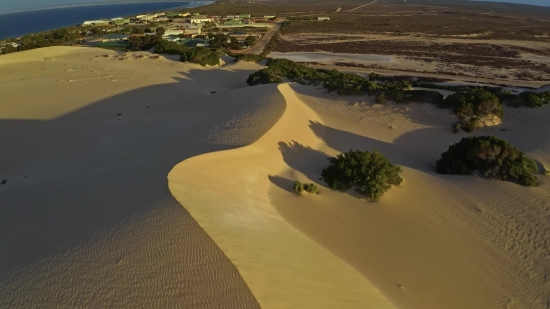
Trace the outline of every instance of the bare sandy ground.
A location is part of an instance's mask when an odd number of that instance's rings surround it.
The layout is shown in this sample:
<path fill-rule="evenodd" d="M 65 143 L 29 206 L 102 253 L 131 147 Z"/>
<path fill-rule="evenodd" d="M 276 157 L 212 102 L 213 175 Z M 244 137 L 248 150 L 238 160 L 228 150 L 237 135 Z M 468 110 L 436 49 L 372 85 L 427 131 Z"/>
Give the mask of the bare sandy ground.
<path fill-rule="evenodd" d="M 550 298 L 550 176 L 540 175 L 540 186 L 531 188 L 473 177 L 444 176 L 433 173 L 433 164 L 447 147 L 467 135 L 451 133 L 449 125 L 455 120 L 449 111 L 422 104 L 378 106 L 368 97 L 337 97 L 311 87 L 288 84 L 247 87 L 246 77 L 261 67 L 255 64 L 230 62 L 216 69 L 151 58 L 149 53 L 118 54 L 98 49 L 56 47 L 0 56 L 0 136 L 4 142 L 0 160 L 0 179 L 7 179 L 0 187 L 0 252 L 9 252 L 0 256 L 0 308 L 403 308 L 546 309 Z M 378 150 L 402 167 L 405 183 L 385 194 L 379 202 L 369 204 L 350 193 L 332 192 L 318 179 L 327 157 L 351 149 Z M 506 109 L 502 125 L 475 133 L 504 137 L 550 170 L 550 109 Z M 316 182 L 321 188 L 320 194 L 297 196 L 290 191 L 294 180 Z"/>

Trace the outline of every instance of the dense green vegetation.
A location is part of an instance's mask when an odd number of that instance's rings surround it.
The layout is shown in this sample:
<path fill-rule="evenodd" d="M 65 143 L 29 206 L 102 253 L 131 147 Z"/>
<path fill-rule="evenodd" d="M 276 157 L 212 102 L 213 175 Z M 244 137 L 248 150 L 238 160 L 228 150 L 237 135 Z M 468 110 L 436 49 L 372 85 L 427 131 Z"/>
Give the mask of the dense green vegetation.
<path fill-rule="evenodd" d="M 507 102 L 514 106 L 540 107 L 550 102 L 550 92 L 539 93 L 527 92 L 516 95 L 497 87 L 463 86 L 442 85 L 419 81 L 409 78 L 384 77 L 373 73 L 366 77 L 351 73 L 344 73 L 334 70 L 313 69 L 305 65 L 285 59 L 268 59 L 268 67 L 250 75 L 246 82 L 251 85 L 282 82 L 284 78 L 306 85 L 322 85 L 326 90 L 343 95 L 374 95 L 376 103 L 383 104 L 388 100 L 392 100 L 397 103 L 424 102 L 435 104 L 441 108 L 451 108 L 461 120 L 453 125 L 453 129 L 456 133 L 461 129 L 467 132 L 475 130 L 483 120 L 494 115 L 502 119 L 503 115 L 503 106 L 501 102 Z M 434 90 L 411 90 L 412 87 L 455 91 L 456 93 L 446 97 Z"/>
<path fill-rule="evenodd" d="M 295 181 L 293 185 L 293 189 L 296 194 L 301 195 L 303 191 L 303 184 L 299 181 Z"/>
<path fill-rule="evenodd" d="M 350 151 L 339 155 L 334 158 L 329 158 L 330 165 L 322 171 L 322 177 L 329 187 L 335 190 L 339 190 L 344 191 L 354 187 L 357 192 L 363 195 L 370 201 L 376 201 L 387 191 L 391 188 L 391 185 L 400 185 L 403 180 L 400 175 L 401 171 L 400 167 L 391 164 L 389 160 L 376 151 L 371 152 L 358 150 Z"/>
<path fill-rule="evenodd" d="M 177 44 L 177 43 L 165 40 L 159 40 L 156 45 L 155 47 L 155 51 L 154 52 L 158 54 L 165 54 L 174 55 L 178 54 L 181 55 L 188 50 L 188 48 L 184 46 Z"/>
<path fill-rule="evenodd" d="M 375 95 L 383 92 L 385 96 L 399 103 L 412 102 L 428 102 L 439 103 L 443 100 L 443 96 L 435 91 L 425 90 L 407 91 L 411 86 L 410 82 L 406 81 L 376 80 L 351 73 L 345 73 L 335 70 L 319 70 L 285 59 L 271 59 L 268 64 L 268 67 L 250 75 L 247 81 L 250 86 L 261 84 L 282 82 L 283 77 L 302 84 L 315 85 L 321 84 L 329 91 L 334 91 L 343 95 L 359 95 L 364 94 Z"/>
<path fill-rule="evenodd" d="M 541 107 L 547 104 L 550 104 L 550 91 L 539 93 L 527 92 L 519 93 L 511 103 L 512 106 L 519 107 L 523 106 L 526 107 Z"/>
<path fill-rule="evenodd" d="M 17 47 L 3 47 L 0 51 L 4 54 L 44 47 L 55 46 L 68 46 L 77 43 L 84 36 L 84 32 L 74 27 L 62 28 L 46 32 L 37 33 L 32 35 L 26 35 L 22 37 L 18 41 L 14 39 L 6 40 L 9 42 L 22 44 Z M 99 32 L 101 30 L 94 28 Z"/>
<path fill-rule="evenodd" d="M 187 48 L 182 54 L 179 61 L 186 62 L 196 63 L 203 66 L 210 65 L 220 65 L 220 52 L 216 51 L 212 51 L 210 48 L 204 47 L 196 47 L 192 48 Z"/>
<path fill-rule="evenodd" d="M 527 186 L 535 186 L 538 178 L 534 175 L 538 170 L 536 163 L 531 159 L 525 156 L 523 152 L 501 139 L 490 136 L 481 136 L 479 137 L 469 137 L 463 138 L 460 142 L 450 146 L 446 152 L 442 153 L 441 157 L 436 163 L 436 172 L 442 174 L 450 174 L 469 175 L 478 172 L 489 178 L 511 181 Z"/>
<path fill-rule="evenodd" d="M 208 33 L 208 37 L 210 38 L 209 45 L 212 48 L 218 48 L 231 49 L 235 50 L 238 49 L 242 49 L 244 48 L 244 44 L 240 42 L 235 38 L 221 33 L 214 34 L 212 33 Z"/>
<path fill-rule="evenodd" d="M 245 41 L 245 45 L 249 47 L 251 47 L 255 45 L 256 43 L 256 37 L 252 36 L 247 36 L 249 37 L 246 37 Z"/>

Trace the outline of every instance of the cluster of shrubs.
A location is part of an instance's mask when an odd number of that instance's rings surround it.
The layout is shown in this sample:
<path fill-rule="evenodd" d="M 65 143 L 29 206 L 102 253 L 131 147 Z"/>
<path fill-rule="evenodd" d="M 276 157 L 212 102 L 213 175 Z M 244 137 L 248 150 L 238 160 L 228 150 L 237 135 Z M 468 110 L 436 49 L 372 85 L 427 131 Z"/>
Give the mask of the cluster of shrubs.
<path fill-rule="evenodd" d="M 25 35 L 18 40 L 16 39 L 9 39 L 6 41 L 21 44 L 17 47 L 5 47 L 0 49 L 2 54 L 6 54 L 21 51 L 53 46 L 64 46 L 71 45 L 78 42 L 84 35 L 84 33 L 73 27 L 61 28 L 50 31 L 37 33 L 32 35 Z"/>
<path fill-rule="evenodd" d="M 301 195 L 303 191 L 305 191 L 312 194 L 317 194 L 319 190 L 317 185 L 313 183 L 301 183 L 300 181 L 296 181 L 293 186 L 294 192 L 299 195 Z"/>
<path fill-rule="evenodd" d="M 463 86 L 435 84 L 426 82 L 413 82 L 413 86 L 425 88 L 446 90 L 458 92 L 473 92 L 482 90 L 490 93 L 496 96 L 502 103 L 506 103 L 515 107 L 528 107 L 532 108 L 537 107 L 541 107 L 547 104 L 550 104 L 550 91 L 540 93 L 536 93 L 528 91 L 518 94 L 514 94 L 500 87 L 480 86 Z"/>
<path fill-rule="evenodd" d="M 205 47 L 192 47 L 192 48 L 180 45 L 174 42 L 171 42 L 163 39 L 159 36 L 146 36 L 142 37 L 135 37 L 130 43 L 130 50 L 149 50 L 152 43 L 156 54 L 161 54 L 180 55 L 180 61 L 185 62 L 197 63 L 203 66 L 210 65 L 220 65 L 220 56 L 225 53 L 220 50 L 215 50 Z"/>
<path fill-rule="evenodd" d="M 489 178 L 516 182 L 525 186 L 535 186 L 538 178 L 534 175 L 538 170 L 536 163 L 531 159 L 525 156 L 523 152 L 501 139 L 490 136 L 480 136 L 478 137 L 469 137 L 463 138 L 460 142 L 450 146 L 446 152 L 442 153 L 441 157 L 436 163 L 436 172 L 442 174 L 450 174 L 469 175 L 478 172 Z"/>
<path fill-rule="evenodd" d="M 523 92 L 516 96 L 514 100 L 511 103 L 512 106 L 517 107 L 528 107 L 533 108 L 538 107 L 542 107 L 547 104 L 550 104 L 550 91 L 539 93 L 527 92 Z"/>
<path fill-rule="evenodd" d="M 186 47 L 173 42 L 162 39 L 160 39 L 155 46 L 155 48 L 154 52 L 158 54 L 180 55 L 181 55 L 186 52 L 189 48 Z M 150 36 L 153 37 L 155 36 Z"/>
<path fill-rule="evenodd" d="M 332 70 L 314 69 L 302 64 L 297 63 L 286 59 L 268 59 L 268 67 L 261 70 L 250 75 L 246 82 L 251 86 L 260 84 L 275 83 L 281 83 L 284 77 L 299 83 L 309 85 L 321 85 L 330 92 L 336 92 L 342 95 L 360 95 L 364 94 L 375 95 L 382 94 L 386 97 L 393 100 L 398 103 L 415 102 L 429 102 L 438 103 L 443 100 L 443 96 L 437 92 L 428 90 L 406 91 L 411 88 L 411 83 L 407 81 L 401 81 L 383 80 L 377 79 L 377 75 L 373 75 L 366 77 L 351 73 L 343 73 L 337 70 Z"/>
<path fill-rule="evenodd" d="M 392 185 L 399 185 L 404 181 L 400 175 L 401 171 L 400 167 L 394 165 L 386 158 L 377 151 L 372 152 L 357 150 L 351 150 L 333 158 L 329 158 L 330 165 L 322 171 L 322 176 L 324 180 L 331 189 L 345 191 L 351 188 L 355 187 L 355 191 L 365 196 L 368 201 L 377 201 L 384 193 L 390 189 Z"/>

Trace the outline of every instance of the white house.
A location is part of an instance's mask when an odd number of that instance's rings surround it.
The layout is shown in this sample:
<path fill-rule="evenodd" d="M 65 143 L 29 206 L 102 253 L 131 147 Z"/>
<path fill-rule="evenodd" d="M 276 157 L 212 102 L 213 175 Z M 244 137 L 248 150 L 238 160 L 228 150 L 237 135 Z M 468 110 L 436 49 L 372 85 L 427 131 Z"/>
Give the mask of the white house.
<path fill-rule="evenodd" d="M 109 25 L 109 21 L 105 20 L 93 20 L 89 21 L 84 21 L 82 24 L 82 26 L 107 26 Z"/>
<path fill-rule="evenodd" d="M 175 29 L 177 30 L 165 30 L 165 32 L 163 36 L 176 36 L 184 33 L 184 31 L 182 30 Z"/>
<path fill-rule="evenodd" d="M 331 19 L 328 17 L 317 17 L 317 20 L 320 21 L 327 21 Z"/>
<path fill-rule="evenodd" d="M 212 19 L 205 16 L 199 15 L 195 16 L 193 16 L 190 18 L 190 22 L 196 24 L 204 22 L 211 21 Z"/>

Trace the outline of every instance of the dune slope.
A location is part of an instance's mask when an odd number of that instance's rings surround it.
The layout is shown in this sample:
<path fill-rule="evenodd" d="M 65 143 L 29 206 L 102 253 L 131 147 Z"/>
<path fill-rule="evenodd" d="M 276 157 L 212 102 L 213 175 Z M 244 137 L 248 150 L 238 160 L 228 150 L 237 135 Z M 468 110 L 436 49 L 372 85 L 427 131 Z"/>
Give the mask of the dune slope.
<path fill-rule="evenodd" d="M 297 230 L 282 218 L 266 195 L 271 182 L 279 182 L 275 174 L 286 165 L 279 149 L 281 142 L 301 141 L 315 147 L 320 141 L 308 127 L 308 120 L 319 121 L 317 115 L 308 107 L 299 101 L 288 84 L 278 85 L 285 99 L 275 103 L 284 105 L 286 100 L 286 109 L 283 115 L 267 133 L 251 145 L 242 148 L 197 156 L 186 160 L 175 166 L 168 176 L 170 191 L 199 223 L 237 267 L 253 293 L 263 308 L 393 308 L 392 304 L 373 286 L 356 271 Z M 253 88 L 273 88 L 277 86 L 267 85 Z"/>
<path fill-rule="evenodd" d="M 448 125 L 453 118 L 451 112 L 426 105 L 392 106 L 373 106 L 368 104 L 369 98 L 357 98 L 355 102 L 322 94 L 310 87 L 285 84 L 278 86 L 287 103 L 284 114 L 274 127 L 256 142 L 243 148 L 197 156 L 178 164 L 169 174 L 169 189 L 235 264 L 261 305 L 266 308 L 297 307 L 349 307 L 354 308 L 391 306 L 388 300 L 399 308 L 546 308 L 550 291 L 548 282 L 550 225 L 547 219 L 550 202 L 548 176 L 541 175 L 538 188 L 526 188 L 515 184 L 468 177 L 435 175 L 432 165 L 443 150 L 466 134 L 451 134 Z M 367 203 L 353 194 L 330 191 L 319 178 L 328 156 L 357 148 L 368 150 L 377 149 L 403 168 L 404 184 L 391 190 L 378 203 Z M 510 141 L 547 166 L 550 141 L 543 121 L 549 110 L 506 109 L 508 131 L 501 131 L 499 127 L 475 133 L 497 135 Z M 291 192 L 294 180 L 318 183 L 321 194 L 297 196 Z M 353 285 L 358 273 L 367 279 L 360 297 L 347 284 Z M 304 302 L 304 295 L 315 288 L 321 296 L 318 303 Z M 332 283 L 326 283 L 314 269 L 320 264 Z M 333 261 L 334 255 L 354 268 L 349 272 L 343 272 L 341 262 Z M 290 227 L 289 223 L 314 242 L 308 241 Z M 334 254 L 320 254 L 319 245 Z"/>
<path fill-rule="evenodd" d="M 0 308 L 260 308 L 257 302 L 233 264 L 189 214 L 171 195 L 167 187 L 166 176 L 172 167 L 182 160 L 202 153 L 231 148 L 252 142 L 264 133 L 252 131 L 221 143 L 216 141 L 216 128 L 222 129 L 246 111 L 261 116 L 265 112 L 257 101 L 270 101 L 269 94 L 248 100 L 239 88 L 246 87 L 245 79 L 256 66 L 247 64 L 207 69 L 163 59 L 151 59 L 149 53 L 131 53 L 123 55 L 101 49 L 54 47 L 0 56 L 0 138 L 3 144 L 0 159 L 0 180 L 6 179 L 0 190 Z"/>

